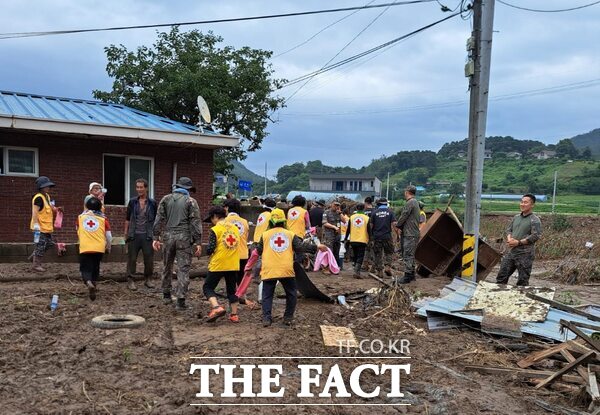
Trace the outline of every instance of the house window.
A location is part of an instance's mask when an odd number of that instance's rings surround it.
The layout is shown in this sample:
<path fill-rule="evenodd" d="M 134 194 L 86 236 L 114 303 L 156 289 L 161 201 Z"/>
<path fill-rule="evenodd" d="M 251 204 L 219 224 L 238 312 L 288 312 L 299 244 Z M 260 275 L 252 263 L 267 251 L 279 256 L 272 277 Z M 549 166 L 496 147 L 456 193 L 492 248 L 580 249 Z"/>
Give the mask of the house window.
<path fill-rule="evenodd" d="M 359 189 L 357 190 L 362 191 L 363 189 L 363 182 L 361 181 L 359 181 Z"/>
<path fill-rule="evenodd" d="M 148 191 L 150 197 L 153 197 L 153 158 L 148 158 L 135 156 L 113 155 L 104 155 L 103 160 L 103 185 L 108 191 L 105 197 L 105 204 L 110 205 L 125 205 L 128 200 L 137 196 L 135 189 L 135 183 L 137 179 L 142 178 L 147 180 L 149 184 Z"/>
<path fill-rule="evenodd" d="M 23 176 L 27 176 L 38 177 L 38 151 L 36 148 L 14 147 L 0 147 L 0 174 L 6 175 Z"/>
<path fill-rule="evenodd" d="M 344 189 L 344 181 L 335 181 L 335 188 L 332 190 L 339 191 L 343 191 Z"/>

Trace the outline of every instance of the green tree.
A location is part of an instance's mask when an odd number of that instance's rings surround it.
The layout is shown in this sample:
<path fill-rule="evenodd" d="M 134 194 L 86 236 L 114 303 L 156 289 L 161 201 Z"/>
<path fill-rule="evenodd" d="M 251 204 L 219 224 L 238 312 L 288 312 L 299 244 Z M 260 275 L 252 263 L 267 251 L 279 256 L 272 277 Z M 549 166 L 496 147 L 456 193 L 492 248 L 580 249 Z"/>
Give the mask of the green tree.
<path fill-rule="evenodd" d="M 581 158 L 584 160 L 591 160 L 592 158 L 592 153 L 590 147 L 586 147 L 582 152 L 581 154 Z"/>
<path fill-rule="evenodd" d="M 458 183 L 455 182 L 450 185 L 448 189 L 448 193 L 453 196 L 458 197 L 462 196 L 464 192 L 464 187 L 462 184 Z"/>
<path fill-rule="evenodd" d="M 132 52 L 123 45 L 111 45 L 105 48 L 108 61 L 106 69 L 108 74 L 114 80 L 111 92 L 93 90 L 93 96 L 98 99 L 122 104 L 189 124 L 196 124 L 198 120 L 197 96 L 202 95 L 209 105 L 213 119 L 213 127 L 221 134 L 238 135 L 244 139 L 244 145 L 234 149 L 222 150 L 216 153 L 215 170 L 225 172 L 231 169 L 230 160 L 245 158 L 245 151 L 254 151 L 260 148 L 262 142 L 267 135 L 266 129 L 272 113 L 284 105 L 284 99 L 273 94 L 285 81 L 272 78 L 273 71 L 268 61 L 273 52 L 247 47 L 238 49 L 228 46 L 221 47 L 222 37 L 215 35 L 211 32 L 203 33 L 197 30 L 181 33 L 176 25 L 168 32 L 158 33 L 158 39 L 151 47 L 141 46 Z"/>
<path fill-rule="evenodd" d="M 556 155 L 559 157 L 571 158 L 572 159 L 578 157 L 578 151 L 570 139 L 564 139 L 559 141 L 556 145 Z"/>

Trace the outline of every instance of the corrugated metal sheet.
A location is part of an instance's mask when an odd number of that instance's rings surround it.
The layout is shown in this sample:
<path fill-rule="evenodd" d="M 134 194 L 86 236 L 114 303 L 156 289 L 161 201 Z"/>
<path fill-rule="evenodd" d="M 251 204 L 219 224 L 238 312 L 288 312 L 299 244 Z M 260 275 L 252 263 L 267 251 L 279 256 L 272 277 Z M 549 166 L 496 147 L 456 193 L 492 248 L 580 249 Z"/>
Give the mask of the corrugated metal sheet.
<path fill-rule="evenodd" d="M 442 297 L 437 299 L 418 309 L 417 314 L 427 318 L 429 330 L 433 330 L 454 327 L 463 327 L 465 324 L 479 328 L 482 320 L 482 315 L 473 313 L 457 312 L 463 310 L 474 293 L 477 284 L 463 279 L 456 278 L 442 290 L 442 294 L 447 293 Z M 544 322 L 524 322 L 521 326 L 521 331 L 548 339 L 563 341 L 574 339 L 575 335 L 567 330 L 561 333 L 560 319 L 596 325 L 598 324 L 586 318 L 550 307 L 548 314 Z M 587 329 L 580 329 L 585 333 L 591 335 L 592 331 Z"/>
<path fill-rule="evenodd" d="M 129 127 L 183 133 L 193 133 L 197 131 L 197 127 L 172 120 L 122 105 L 95 101 L 55 97 L 30 94 L 0 91 L 0 114 L 20 117 L 84 123 L 89 124 L 123 127 Z M 213 132 L 204 130 L 203 135 L 218 135 Z"/>

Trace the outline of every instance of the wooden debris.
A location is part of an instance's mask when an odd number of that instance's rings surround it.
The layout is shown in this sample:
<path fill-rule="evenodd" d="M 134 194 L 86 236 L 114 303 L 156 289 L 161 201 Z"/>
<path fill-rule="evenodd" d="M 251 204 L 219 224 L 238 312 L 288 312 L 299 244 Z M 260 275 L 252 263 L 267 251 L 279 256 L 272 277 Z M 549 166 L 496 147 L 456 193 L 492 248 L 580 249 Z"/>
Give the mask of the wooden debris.
<path fill-rule="evenodd" d="M 600 317 L 595 316 L 589 313 L 585 312 L 573 307 L 571 307 L 562 303 L 539 296 L 531 293 L 527 293 L 526 296 L 534 300 L 542 302 L 550 305 L 551 306 L 560 310 L 579 315 L 585 317 L 590 320 L 600 322 Z"/>
<path fill-rule="evenodd" d="M 552 413 L 562 414 L 567 415 L 587 415 L 587 413 L 575 410 L 546 402 L 540 399 L 536 398 L 528 399 L 528 400 L 538 406 Z"/>
<path fill-rule="evenodd" d="M 530 366 L 539 361 L 552 356 L 561 351 L 568 348 L 570 342 L 566 342 L 550 348 L 533 353 L 518 362 L 517 361 L 517 366 L 524 369 Z"/>
<path fill-rule="evenodd" d="M 600 341 L 591 338 L 584 333 L 580 330 L 572 323 L 568 321 L 560 319 L 561 326 L 565 327 L 571 331 L 588 344 L 598 352 L 600 352 Z"/>
<path fill-rule="evenodd" d="M 554 372 L 546 370 L 521 369 L 517 368 L 494 367 L 490 366 L 464 365 L 465 369 L 476 371 L 480 373 L 496 375 L 500 374 L 516 376 L 520 380 L 538 379 L 542 380 L 553 374 Z M 583 385 L 584 383 L 579 376 L 567 375 L 562 376 L 563 381 L 574 384 Z"/>
<path fill-rule="evenodd" d="M 600 400 L 600 393 L 597 380 L 596 373 L 590 369 L 591 364 L 590 366 L 589 364 L 587 369 L 588 381 L 588 391 L 593 400 L 596 401 Z"/>
<path fill-rule="evenodd" d="M 353 332 L 350 328 L 345 327 L 329 326 L 322 325 L 320 326 L 325 346 L 344 347 L 358 347 L 358 343 L 355 336 Z"/>
<path fill-rule="evenodd" d="M 382 284 L 390 288 L 394 288 L 391 284 L 379 277 L 375 274 L 370 272 L 367 274 L 372 278 L 376 280 Z"/>
<path fill-rule="evenodd" d="M 538 389 L 554 381 L 562 376 L 567 372 L 581 364 L 585 363 L 593 357 L 595 356 L 595 352 L 588 352 L 575 360 L 575 361 L 571 362 L 564 367 L 547 378 L 542 382 L 541 382 L 534 388 Z"/>

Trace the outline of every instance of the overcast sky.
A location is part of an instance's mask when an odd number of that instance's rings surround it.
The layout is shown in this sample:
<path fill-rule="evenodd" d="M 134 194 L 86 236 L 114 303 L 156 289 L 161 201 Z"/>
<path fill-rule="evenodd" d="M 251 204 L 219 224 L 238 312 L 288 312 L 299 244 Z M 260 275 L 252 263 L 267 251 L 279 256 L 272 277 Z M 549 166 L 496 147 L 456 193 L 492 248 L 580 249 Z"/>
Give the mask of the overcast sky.
<path fill-rule="evenodd" d="M 315 78 L 300 90 L 275 117 L 278 122 L 269 126 L 270 133 L 260 151 L 250 154 L 244 164 L 262 175 L 267 160 L 269 177 L 283 164 L 319 159 L 326 164 L 359 167 L 382 155 L 390 155 L 402 150 L 438 150 L 445 142 L 462 139 L 467 136 L 468 94 L 464 66 L 466 58 L 465 43 L 471 32 L 471 21 L 456 17 L 380 53 Z M 560 13 L 534 13 L 511 8 L 496 2 L 487 135 L 509 135 L 521 139 L 536 139 L 549 143 L 600 127 L 600 4 L 580 10 Z M 331 23 L 348 16 L 304 45 L 271 61 L 277 78 L 292 79 L 320 68 L 367 26 L 372 24 L 333 61 L 347 58 L 445 17 L 437 2 L 360 11 L 256 21 L 185 27 L 212 31 L 224 37 L 224 44 L 272 50 L 277 55 L 303 42 Z M 250 1 L 149 1 L 3 0 L 0 16 L 0 33 L 161 23 L 291 12 L 363 5 L 369 1 Z M 131 50 L 140 45 L 151 45 L 156 38 L 156 29 L 137 30 L 0 40 L 0 90 L 90 99 L 92 89 L 111 90 L 111 81 L 105 73 L 106 59 L 103 48 L 110 44 L 124 44 Z M 585 4 L 592 0 L 506 0 L 524 7 L 553 10 Z M 289 97 L 299 86 L 280 90 L 282 96 Z M 453 9 L 460 0 L 439 0 Z M 543 88 L 542 94 L 513 95 Z"/>

